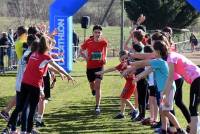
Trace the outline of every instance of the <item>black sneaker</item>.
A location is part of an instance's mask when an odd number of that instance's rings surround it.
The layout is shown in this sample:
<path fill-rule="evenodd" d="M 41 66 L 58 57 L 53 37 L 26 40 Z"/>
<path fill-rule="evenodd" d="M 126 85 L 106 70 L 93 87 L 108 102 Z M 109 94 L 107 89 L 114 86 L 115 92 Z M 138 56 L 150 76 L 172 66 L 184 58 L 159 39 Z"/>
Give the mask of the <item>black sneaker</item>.
<path fill-rule="evenodd" d="M 186 128 L 186 132 L 189 133 L 190 133 L 190 128 L 189 124 Z"/>
<path fill-rule="evenodd" d="M 92 95 L 95 96 L 96 95 L 96 91 L 94 90 L 92 90 Z"/>
<path fill-rule="evenodd" d="M 46 126 L 44 122 L 42 121 L 43 122 L 36 121 L 36 127 L 45 127 Z"/>
<path fill-rule="evenodd" d="M 137 118 L 131 120 L 134 122 L 136 122 L 141 121 L 145 118 L 139 115 Z"/>
<path fill-rule="evenodd" d="M 117 114 L 114 118 L 115 119 L 124 119 L 126 117 L 122 114 L 121 113 Z"/>
<path fill-rule="evenodd" d="M 0 113 L 0 116 L 7 121 L 9 121 L 9 113 L 6 112 L 2 110 Z"/>
<path fill-rule="evenodd" d="M 99 115 L 101 111 L 99 107 L 96 107 L 95 110 L 95 114 L 98 115 Z"/>

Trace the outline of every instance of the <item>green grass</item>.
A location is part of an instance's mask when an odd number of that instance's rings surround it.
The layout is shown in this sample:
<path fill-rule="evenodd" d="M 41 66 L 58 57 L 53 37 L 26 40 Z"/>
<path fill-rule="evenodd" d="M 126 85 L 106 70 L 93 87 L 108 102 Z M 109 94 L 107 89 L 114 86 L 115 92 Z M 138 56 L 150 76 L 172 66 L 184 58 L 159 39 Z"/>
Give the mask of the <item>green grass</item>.
<path fill-rule="evenodd" d="M 62 133 L 119 133 L 146 134 L 150 134 L 154 131 L 147 126 L 143 126 L 138 123 L 133 123 L 128 116 L 123 120 L 114 120 L 113 117 L 119 110 L 119 95 L 123 86 L 124 80 L 119 77 L 117 72 L 115 72 L 105 75 L 102 84 L 102 99 L 101 104 L 102 109 L 102 113 L 98 118 L 94 114 L 94 108 L 95 102 L 94 98 L 91 94 L 87 80 L 85 74 L 85 62 L 77 61 L 79 62 L 74 64 L 74 70 L 71 74 L 74 76 L 78 83 L 74 86 L 66 81 L 62 81 L 59 77 L 54 90 L 52 90 L 52 100 L 47 104 L 47 108 L 44 116 L 44 120 L 47 126 L 39 130 L 43 133 L 59 134 Z M 0 110 L 4 107 L 11 96 L 15 94 L 14 86 L 15 86 L 15 76 L 0 76 Z M 176 115 L 182 126 L 184 127 L 187 125 L 185 120 L 179 110 L 176 107 Z M 189 92 L 189 87 L 185 83 L 183 91 L 184 100 L 188 106 Z M 118 58 L 109 58 L 106 67 L 107 68 L 118 64 Z M 0 129 L 2 129 L 6 126 L 6 122 L 0 118 Z M 130 112 L 127 108 L 126 113 Z"/>

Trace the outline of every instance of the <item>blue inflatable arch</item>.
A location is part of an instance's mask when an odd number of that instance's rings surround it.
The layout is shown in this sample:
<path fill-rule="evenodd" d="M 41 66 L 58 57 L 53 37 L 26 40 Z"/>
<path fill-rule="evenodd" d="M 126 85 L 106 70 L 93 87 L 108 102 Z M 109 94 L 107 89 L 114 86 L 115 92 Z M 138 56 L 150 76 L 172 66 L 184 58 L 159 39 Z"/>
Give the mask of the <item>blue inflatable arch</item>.
<path fill-rule="evenodd" d="M 72 16 L 88 1 L 86 0 L 55 0 L 50 6 L 50 29 L 51 33 L 55 28 L 58 30 L 58 35 L 55 36 L 57 52 L 60 53 L 64 54 L 63 55 L 62 57 L 64 62 L 60 62 L 59 65 L 60 65 L 68 72 L 72 71 L 72 30 L 73 25 L 72 24 Z"/>
<path fill-rule="evenodd" d="M 72 18 L 73 14 L 79 10 L 87 1 L 88 0 L 56 0 L 51 4 L 50 9 L 50 31 L 52 31 L 56 28 L 58 31 L 58 35 L 54 37 L 57 43 L 56 46 L 58 48 L 58 52 L 64 54 L 62 58 L 64 59 L 64 62 L 60 63 L 59 64 L 68 72 L 72 71 L 72 28 L 73 27 L 72 22 Z M 200 12 L 200 0 L 187 0 L 187 2 L 191 4 L 196 10 Z"/>
<path fill-rule="evenodd" d="M 187 0 L 187 2 L 191 4 L 199 13 L 200 11 L 200 0 Z"/>

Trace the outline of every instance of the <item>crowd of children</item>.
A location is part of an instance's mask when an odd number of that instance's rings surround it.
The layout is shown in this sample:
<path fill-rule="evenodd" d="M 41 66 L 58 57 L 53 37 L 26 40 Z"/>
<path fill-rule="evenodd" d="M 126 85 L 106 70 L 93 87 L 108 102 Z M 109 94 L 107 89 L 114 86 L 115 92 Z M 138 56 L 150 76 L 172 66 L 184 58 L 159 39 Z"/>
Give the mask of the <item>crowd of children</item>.
<path fill-rule="evenodd" d="M 141 61 L 135 61 L 130 64 L 133 67 L 129 67 L 123 72 L 123 76 L 126 76 L 135 71 L 136 77 L 133 81 L 133 83 L 137 82 L 137 89 L 139 85 L 138 81 L 142 79 L 146 78 L 150 79 L 150 75 L 153 75 L 154 81 L 152 84 L 149 83 L 148 86 L 150 90 L 150 97 L 152 94 L 151 84 L 154 85 L 155 92 L 153 94 L 155 97 L 153 102 L 151 96 L 149 101 L 151 109 L 150 112 L 150 117 L 149 121 L 153 128 L 161 126 L 160 132 L 163 134 L 171 133 L 172 130 L 168 128 L 174 127 L 176 129 L 172 132 L 179 134 L 185 133 L 196 134 L 200 126 L 198 126 L 199 119 L 198 112 L 198 106 L 200 102 L 200 80 L 199 82 L 200 74 L 200 68 L 191 61 L 182 55 L 175 52 L 175 45 L 172 40 L 172 30 L 170 27 L 166 27 L 161 30 L 159 30 L 152 34 L 150 40 L 150 44 L 144 47 L 145 52 L 147 48 L 152 48 L 153 51 L 148 51 L 151 53 L 129 53 L 125 56 L 134 59 L 141 59 Z M 182 129 L 175 116 L 173 108 L 173 102 L 175 102 L 182 112 L 188 123 L 186 130 L 186 132 Z M 191 85 L 190 90 L 190 99 L 189 112 L 182 100 L 182 90 L 183 80 L 184 80 Z M 144 31 L 140 30 L 133 30 L 132 35 L 133 41 L 138 38 L 138 34 L 134 33 L 140 33 L 144 35 Z M 147 69 L 138 74 L 137 69 L 142 67 L 146 67 Z M 157 112 L 159 106 L 159 112 L 161 117 L 160 122 L 157 122 Z M 133 44 L 132 49 L 135 49 L 134 45 L 135 46 L 141 45 L 141 42 L 139 43 Z M 147 120 L 142 120 L 142 123 L 146 124 Z M 144 88 L 140 90 L 146 91 Z M 138 101 L 140 106 L 141 101 Z M 138 92 L 138 99 L 140 96 Z M 154 102 L 157 101 L 157 103 Z"/>
<path fill-rule="evenodd" d="M 121 93 L 120 98 L 121 104 L 119 113 L 113 119 L 120 119 L 125 118 L 125 109 L 127 104 L 131 111 L 129 113 L 133 122 L 140 122 L 144 125 L 151 125 L 152 128 L 161 128 L 157 130 L 162 134 L 173 133 L 180 134 L 184 134 L 188 133 L 193 134 L 197 134 L 198 128 L 198 122 L 200 122 L 198 111 L 198 106 L 200 102 L 200 68 L 191 61 L 182 55 L 177 53 L 175 45 L 172 39 L 172 29 L 168 27 L 156 31 L 150 36 L 146 33 L 146 29 L 141 25 L 139 25 L 145 21 L 145 16 L 141 15 L 136 22 L 137 26 L 132 29 L 128 38 L 124 45 L 124 50 L 120 51 L 119 55 L 120 63 L 112 68 L 104 69 L 106 61 L 107 46 L 108 46 L 107 40 L 101 37 L 102 33 L 102 27 L 98 25 L 93 26 L 93 36 L 86 40 L 81 47 L 80 54 L 86 59 L 87 65 L 87 76 L 90 86 L 92 94 L 96 97 L 96 103 L 95 110 L 96 114 L 100 115 L 101 87 L 101 81 L 103 78 L 103 74 L 114 71 L 119 71 L 126 81 Z M 54 48 L 55 42 L 53 37 L 43 32 L 46 30 L 32 26 L 28 31 L 23 27 L 19 27 L 17 31 L 19 38 L 16 42 L 16 49 L 18 60 L 19 58 L 16 86 L 16 96 L 12 98 L 8 104 L 8 106 L 1 111 L 0 115 L 8 121 L 7 127 L 4 131 L 5 133 L 10 132 L 13 134 L 17 133 L 16 127 L 18 119 L 20 116 L 21 133 L 27 134 L 33 132 L 33 118 L 36 114 L 36 126 L 45 125 L 42 122 L 45 106 L 45 101 L 50 97 L 51 79 L 55 84 L 55 77 L 54 73 L 58 73 L 63 78 L 74 81 L 72 77 L 61 67 L 56 63 L 54 58 L 55 54 L 49 52 Z M 189 111 L 183 102 L 182 93 L 183 95 L 182 87 L 184 79 L 190 86 L 190 94 Z M 183 114 L 188 124 L 185 131 L 179 123 L 176 117 L 173 106 L 174 101 Z M 150 110 L 150 118 L 145 118 L 148 103 Z M 134 93 L 135 99 L 135 105 L 129 100 Z M 16 106 L 10 117 L 8 114 L 11 108 L 16 105 Z M 127 44 L 132 40 L 131 47 Z M 52 34 L 55 35 L 56 31 Z"/>

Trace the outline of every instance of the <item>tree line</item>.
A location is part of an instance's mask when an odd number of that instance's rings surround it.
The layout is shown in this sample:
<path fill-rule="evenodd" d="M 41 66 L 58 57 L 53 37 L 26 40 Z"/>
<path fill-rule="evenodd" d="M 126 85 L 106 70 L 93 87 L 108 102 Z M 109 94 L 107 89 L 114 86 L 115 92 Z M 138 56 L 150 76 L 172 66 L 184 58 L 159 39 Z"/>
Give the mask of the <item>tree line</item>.
<path fill-rule="evenodd" d="M 129 0 L 125 2 L 125 8 L 126 14 L 125 21 L 125 25 L 131 25 L 131 21 L 134 21 L 142 12 L 146 16 L 146 20 L 144 24 L 148 26 L 147 29 L 161 28 L 167 25 L 173 27 L 179 28 L 183 28 L 195 23 L 199 17 L 199 13 L 191 6 L 184 0 Z M 24 24 L 28 19 L 28 23 L 32 24 L 44 21 L 48 22 L 49 14 L 49 6 L 53 0 L 0 0 L 0 16 L 12 17 L 15 18 L 12 24 L 17 25 Z M 99 24 L 106 11 L 111 0 L 89 0 L 73 17 L 74 23 L 80 23 L 81 17 L 84 16 L 90 16 L 92 24 Z M 121 11 L 120 0 L 115 0 L 109 12 L 104 24 L 111 26 L 115 26 L 120 25 Z"/>

